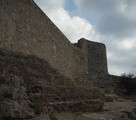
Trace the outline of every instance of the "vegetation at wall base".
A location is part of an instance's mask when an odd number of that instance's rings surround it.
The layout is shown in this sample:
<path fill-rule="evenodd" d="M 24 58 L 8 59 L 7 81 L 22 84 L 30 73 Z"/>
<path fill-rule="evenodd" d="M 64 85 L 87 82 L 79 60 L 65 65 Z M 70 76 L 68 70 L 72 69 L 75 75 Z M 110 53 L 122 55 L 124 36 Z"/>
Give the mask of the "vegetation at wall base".
<path fill-rule="evenodd" d="M 121 78 L 119 82 L 119 86 L 122 91 L 122 93 L 126 95 L 130 95 L 135 94 L 136 88 L 136 76 L 135 78 L 134 74 L 129 74 L 131 73 L 127 74 L 125 74 L 125 73 L 121 75 Z"/>

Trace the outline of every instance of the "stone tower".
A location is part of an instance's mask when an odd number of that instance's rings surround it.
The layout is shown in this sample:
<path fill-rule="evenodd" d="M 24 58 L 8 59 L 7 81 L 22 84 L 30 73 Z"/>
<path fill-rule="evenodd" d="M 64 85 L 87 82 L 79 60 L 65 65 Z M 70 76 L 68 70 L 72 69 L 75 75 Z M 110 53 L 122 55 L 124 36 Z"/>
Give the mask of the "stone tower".
<path fill-rule="evenodd" d="M 92 78 L 94 76 L 108 75 L 107 59 L 106 50 L 106 48 L 104 44 L 96 42 L 89 41 L 83 38 L 79 40 L 77 44 L 77 45 L 84 53 L 86 57 L 87 69 L 89 76 L 89 78 Z"/>

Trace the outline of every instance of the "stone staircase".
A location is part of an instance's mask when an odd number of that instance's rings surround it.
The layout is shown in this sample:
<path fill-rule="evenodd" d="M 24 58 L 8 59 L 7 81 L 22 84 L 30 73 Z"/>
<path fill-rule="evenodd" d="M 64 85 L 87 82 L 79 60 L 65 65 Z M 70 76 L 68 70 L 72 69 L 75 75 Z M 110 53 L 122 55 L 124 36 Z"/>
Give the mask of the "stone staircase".
<path fill-rule="evenodd" d="M 55 102 L 51 102 L 48 104 L 48 108 L 53 108 L 55 111 L 60 112 L 69 112 L 67 111 L 74 112 L 92 112 L 101 111 L 102 108 L 104 103 L 102 100 L 98 99 L 94 99 L 90 100 L 86 100 L 74 101 L 76 100 L 72 101 L 67 101 Z"/>
<path fill-rule="evenodd" d="M 32 89 L 36 88 L 36 87 L 33 86 L 29 96 L 32 101 L 34 100 L 39 102 L 43 104 L 41 105 L 42 107 L 45 103 L 49 111 L 53 111 L 62 112 L 66 112 L 70 111 L 75 112 L 90 112 L 99 111 L 102 109 L 104 102 L 104 97 L 103 95 L 98 89 L 94 88 L 89 88 L 78 86 L 55 86 L 57 87 L 51 86 L 40 86 L 39 84 L 39 88 L 37 85 L 37 91 Z M 42 98 L 44 99 L 42 100 L 38 100 Z M 44 102 L 44 103 L 41 102 L 45 101 Z M 35 91 L 37 92 L 32 92 Z M 40 91 L 41 90 L 43 91 Z"/>

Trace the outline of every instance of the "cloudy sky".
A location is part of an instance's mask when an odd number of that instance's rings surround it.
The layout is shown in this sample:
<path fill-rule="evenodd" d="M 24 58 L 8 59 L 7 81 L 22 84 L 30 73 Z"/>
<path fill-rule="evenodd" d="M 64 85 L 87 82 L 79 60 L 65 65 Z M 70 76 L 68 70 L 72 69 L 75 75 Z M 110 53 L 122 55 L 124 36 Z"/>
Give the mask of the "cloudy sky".
<path fill-rule="evenodd" d="M 83 37 L 92 41 L 102 42 L 102 43 L 106 44 L 107 50 L 108 61 L 108 65 L 109 73 L 111 74 L 120 75 L 123 73 L 134 73 L 136 76 L 136 20 L 136 0 L 35 0 L 35 1 L 38 5 L 50 18 L 67 37 L 72 43 L 78 42 L 77 41 L 77 40 Z"/>

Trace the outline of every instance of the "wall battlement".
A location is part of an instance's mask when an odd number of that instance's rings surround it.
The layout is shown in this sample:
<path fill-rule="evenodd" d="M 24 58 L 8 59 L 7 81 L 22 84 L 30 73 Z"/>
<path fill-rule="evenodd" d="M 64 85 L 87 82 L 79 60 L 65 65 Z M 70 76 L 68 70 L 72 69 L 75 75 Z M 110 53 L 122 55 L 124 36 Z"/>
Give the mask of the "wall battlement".
<path fill-rule="evenodd" d="M 75 45 L 72 44 L 64 35 L 54 24 L 43 12 L 34 2 L 33 0 L 1 0 L 0 3 L 0 48 L 24 53 L 30 55 L 34 55 L 49 62 L 53 68 L 58 69 L 59 72 L 64 75 L 67 76 L 72 79 L 80 79 L 84 80 L 86 79 L 90 79 L 92 75 L 95 75 L 108 74 L 107 66 L 106 49 L 104 44 L 92 42 L 82 39 Z M 26 2 L 30 3 L 32 4 L 26 4 Z"/>

